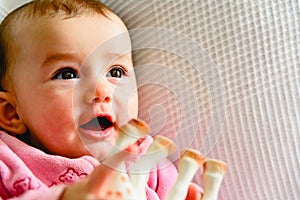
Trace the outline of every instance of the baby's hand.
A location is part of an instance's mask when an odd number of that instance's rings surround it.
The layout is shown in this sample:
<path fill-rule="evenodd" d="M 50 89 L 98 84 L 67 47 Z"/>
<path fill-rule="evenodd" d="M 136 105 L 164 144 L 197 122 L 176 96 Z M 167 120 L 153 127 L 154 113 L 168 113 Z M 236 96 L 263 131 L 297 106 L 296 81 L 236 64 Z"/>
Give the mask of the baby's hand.
<path fill-rule="evenodd" d="M 145 137 L 149 130 L 148 126 L 143 122 L 138 120 L 132 119 L 125 125 L 120 128 L 116 125 L 115 128 L 119 133 L 119 137 L 116 143 L 116 147 L 112 150 L 112 155 L 103 160 L 101 164 L 95 168 L 95 170 L 85 179 L 66 188 L 61 197 L 61 200 L 77 200 L 116 199 L 121 199 L 125 197 L 129 199 L 133 199 L 134 192 L 127 173 L 125 163 L 129 161 L 134 162 L 139 155 L 145 151 L 152 141 L 148 139 L 144 138 L 145 144 L 141 144 L 139 138 Z"/>
<path fill-rule="evenodd" d="M 113 173 L 115 173 L 116 169 L 120 164 L 120 163 L 132 158 L 130 158 L 133 154 L 137 154 L 140 152 L 140 148 L 138 144 L 133 144 L 126 148 L 125 150 L 115 154 L 109 158 L 105 164 L 101 164 L 95 168 L 95 170 L 86 178 L 78 182 L 71 185 L 67 186 L 65 190 L 59 200 L 89 200 L 104 199 L 106 194 L 109 194 L 109 191 L 107 191 L 107 184 L 113 176 Z"/>

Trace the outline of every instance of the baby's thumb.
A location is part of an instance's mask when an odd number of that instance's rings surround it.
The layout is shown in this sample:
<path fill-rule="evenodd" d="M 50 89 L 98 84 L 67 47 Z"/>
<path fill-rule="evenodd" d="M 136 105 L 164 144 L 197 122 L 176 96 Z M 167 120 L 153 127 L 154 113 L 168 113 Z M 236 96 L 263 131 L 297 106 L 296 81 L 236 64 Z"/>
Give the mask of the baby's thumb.
<path fill-rule="evenodd" d="M 89 175 L 87 186 L 92 193 L 97 193 L 101 187 L 105 185 L 107 181 L 111 181 L 110 178 L 113 172 L 120 170 L 120 165 L 128 160 L 132 159 L 132 157 L 137 155 L 140 151 L 140 147 L 136 144 L 133 144 L 128 146 L 125 150 L 114 154 L 108 158 L 102 161 L 100 165 L 95 168 L 93 172 Z"/>
<path fill-rule="evenodd" d="M 127 161 L 132 160 L 140 154 L 143 150 L 144 145 L 142 145 L 137 141 L 141 138 L 147 135 L 150 131 L 146 123 L 140 120 L 135 119 L 131 119 L 125 126 L 119 127 L 115 123 L 115 129 L 119 132 L 119 136 L 115 146 L 112 151 L 112 155 L 102 161 L 100 165 L 96 168 L 90 176 L 88 182 L 88 186 L 91 192 L 98 192 L 101 187 L 103 188 L 106 183 L 110 181 L 110 177 L 113 177 L 112 173 L 122 169 L 124 174 L 126 160 Z M 120 167 L 123 163 L 123 169 Z"/>

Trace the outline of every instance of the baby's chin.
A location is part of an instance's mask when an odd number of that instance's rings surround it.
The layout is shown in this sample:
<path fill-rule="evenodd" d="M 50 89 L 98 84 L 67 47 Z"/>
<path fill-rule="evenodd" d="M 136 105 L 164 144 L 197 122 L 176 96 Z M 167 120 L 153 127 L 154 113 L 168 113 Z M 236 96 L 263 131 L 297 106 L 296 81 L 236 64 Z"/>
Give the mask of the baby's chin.
<path fill-rule="evenodd" d="M 107 141 L 103 142 L 100 142 L 87 145 L 86 146 L 88 152 L 88 156 L 89 155 L 96 158 L 97 160 L 101 161 L 107 157 L 110 153 L 114 147 L 114 145 Z"/>

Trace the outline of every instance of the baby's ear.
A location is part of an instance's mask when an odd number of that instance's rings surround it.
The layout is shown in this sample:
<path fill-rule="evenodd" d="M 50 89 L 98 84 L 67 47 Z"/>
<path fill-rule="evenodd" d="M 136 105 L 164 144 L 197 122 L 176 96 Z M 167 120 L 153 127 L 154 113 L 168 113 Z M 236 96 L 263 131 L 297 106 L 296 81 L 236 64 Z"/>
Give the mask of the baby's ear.
<path fill-rule="evenodd" d="M 25 133 L 27 129 L 23 121 L 19 116 L 16 110 L 16 103 L 14 99 L 10 93 L 6 92 L 0 92 L 0 127 L 6 131 L 13 134 L 21 134 Z"/>

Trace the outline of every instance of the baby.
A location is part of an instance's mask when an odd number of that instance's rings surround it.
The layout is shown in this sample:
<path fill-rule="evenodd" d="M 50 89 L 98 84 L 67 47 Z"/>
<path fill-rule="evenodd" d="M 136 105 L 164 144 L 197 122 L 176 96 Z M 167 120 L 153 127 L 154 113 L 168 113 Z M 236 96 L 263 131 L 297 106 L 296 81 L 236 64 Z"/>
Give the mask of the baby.
<path fill-rule="evenodd" d="M 96 198 L 101 188 L 101 184 L 97 184 L 106 174 L 106 168 L 99 162 L 107 157 L 118 137 L 118 132 L 115 127 L 124 125 L 133 118 L 137 118 L 138 102 L 136 91 L 136 83 L 131 54 L 131 41 L 126 27 L 119 17 L 97 0 L 35 0 L 17 9 L 8 15 L 0 25 L 0 88 L 0 126 L 2 130 L 0 134 L 0 199 L 74 199 L 81 195 L 82 199 L 88 199 L 92 196 Z M 177 173 L 173 165 L 150 172 L 146 192 L 148 199 L 165 199 L 167 192 L 175 181 Z M 140 140 L 133 145 L 137 152 L 144 152 L 153 140 L 149 137 Z M 193 183 L 190 188 L 186 199 L 199 199 L 201 194 Z"/>

